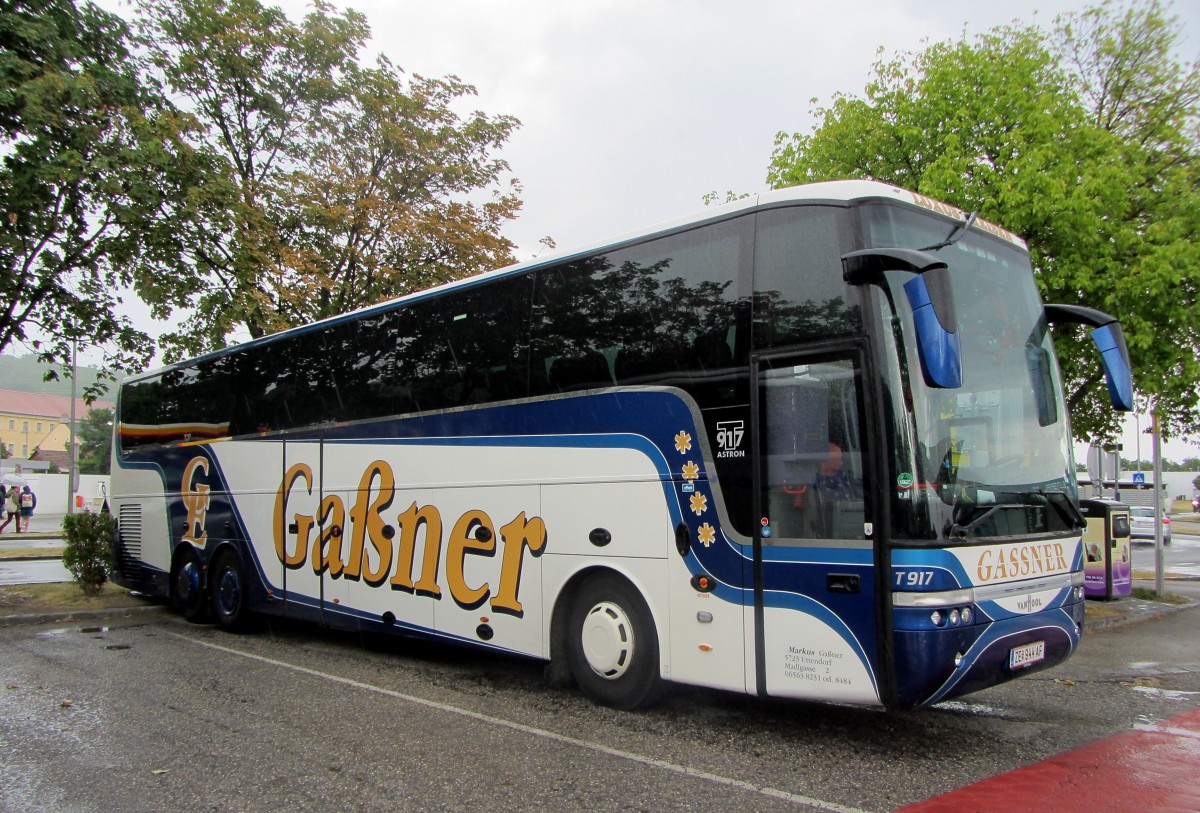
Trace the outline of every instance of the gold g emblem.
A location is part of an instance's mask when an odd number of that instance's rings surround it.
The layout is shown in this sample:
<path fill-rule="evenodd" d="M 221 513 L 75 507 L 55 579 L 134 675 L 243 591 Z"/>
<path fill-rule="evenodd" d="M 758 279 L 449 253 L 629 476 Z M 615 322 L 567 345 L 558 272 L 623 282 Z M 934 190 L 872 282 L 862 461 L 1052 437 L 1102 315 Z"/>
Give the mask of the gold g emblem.
<path fill-rule="evenodd" d="M 184 471 L 181 487 L 181 499 L 187 511 L 187 526 L 182 539 L 197 547 L 204 547 L 207 540 L 206 515 L 210 505 L 210 488 L 209 484 L 194 482 L 198 472 L 207 476 L 209 469 L 208 459 L 202 456 L 197 456 L 190 461 Z"/>

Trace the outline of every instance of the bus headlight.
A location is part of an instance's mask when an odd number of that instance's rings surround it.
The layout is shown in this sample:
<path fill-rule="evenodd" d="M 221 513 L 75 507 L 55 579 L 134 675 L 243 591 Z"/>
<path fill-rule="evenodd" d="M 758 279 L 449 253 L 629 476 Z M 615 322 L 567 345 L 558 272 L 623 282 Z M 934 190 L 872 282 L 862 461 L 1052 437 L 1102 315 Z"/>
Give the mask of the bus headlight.
<path fill-rule="evenodd" d="M 958 625 L 960 618 L 959 609 L 952 609 L 949 614 L 949 620 L 952 625 Z"/>
<path fill-rule="evenodd" d="M 943 613 L 939 610 L 934 610 L 929 617 L 934 625 L 939 627 L 943 625 L 945 620 Z"/>
<path fill-rule="evenodd" d="M 966 607 L 962 609 L 961 614 L 962 624 L 970 624 L 973 617 L 973 613 L 971 607 Z"/>

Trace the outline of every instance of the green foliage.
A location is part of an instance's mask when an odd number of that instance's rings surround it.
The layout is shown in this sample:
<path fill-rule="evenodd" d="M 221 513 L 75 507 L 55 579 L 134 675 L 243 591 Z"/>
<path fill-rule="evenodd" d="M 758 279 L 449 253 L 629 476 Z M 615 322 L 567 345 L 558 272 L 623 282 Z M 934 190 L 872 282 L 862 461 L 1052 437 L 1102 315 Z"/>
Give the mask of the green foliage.
<path fill-rule="evenodd" d="M 1001 27 L 975 38 L 932 44 L 923 51 L 877 62 L 862 98 L 839 93 L 828 107 L 815 107 L 817 125 L 811 133 L 778 134 L 768 177 L 773 186 L 850 177 L 880 179 L 956 205 L 1026 237 L 1038 282 L 1047 301 L 1089 305 L 1119 316 L 1125 326 L 1140 399 L 1159 410 L 1166 436 L 1200 433 L 1200 319 L 1200 187 L 1197 121 L 1200 114 L 1200 70 L 1171 60 L 1179 29 L 1156 0 L 1125 6 L 1106 3 L 1060 19 L 1051 33 L 1033 26 Z M 1076 437 L 1115 436 L 1119 422 L 1108 404 L 1098 360 L 1083 331 L 1060 328 L 1058 347 Z"/>
<path fill-rule="evenodd" d="M 90 409 L 85 418 L 80 422 L 77 433 L 79 444 L 79 470 L 81 474 L 108 474 L 110 470 L 113 424 L 114 415 L 112 409 Z"/>
<path fill-rule="evenodd" d="M 1200 470 L 1200 459 L 1193 457 L 1188 457 L 1179 462 L 1163 459 L 1160 464 L 1162 472 L 1188 472 Z M 1143 471 L 1153 471 L 1153 460 L 1132 460 L 1121 457 L 1121 468 L 1122 472 Z"/>
<path fill-rule="evenodd" d="M 455 78 L 406 77 L 383 57 L 371 68 L 360 65 L 357 58 L 371 34 L 363 14 L 352 10 L 335 13 L 330 3 L 318 1 L 299 25 L 258 0 L 138 0 L 137 36 L 157 81 L 192 113 L 195 126 L 186 137 L 207 168 L 189 194 L 190 220 L 170 236 L 172 250 L 155 257 L 155 274 L 139 280 L 138 292 L 164 318 L 176 307 L 191 307 L 194 314 L 163 339 L 168 359 L 222 347 L 233 332 L 255 337 L 508 263 L 513 247 L 499 232 L 520 206 L 516 182 L 501 183 L 508 166 L 492 156 L 519 123 L 513 118 L 474 113 L 464 118 L 452 111 L 475 90 Z M 157 283 L 169 272 L 171 284 Z"/>
<path fill-rule="evenodd" d="M 63 521 L 64 543 L 63 563 L 85 594 L 94 595 L 101 591 L 112 570 L 112 541 L 116 532 L 116 522 L 110 513 L 78 513 L 65 516 Z"/>
<path fill-rule="evenodd" d="M 143 248 L 146 227 L 165 218 L 172 193 L 170 176 L 179 162 L 172 153 L 172 128 L 164 103 L 140 82 L 137 66 L 126 45 L 127 27 L 121 19 L 89 3 L 70 0 L 13 0 L 0 13 L 0 154 L 4 155 L 0 177 L 0 351 L 15 342 L 33 345 L 42 361 L 68 367 L 72 345 L 103 348 L 107 378 L 114 369 L 141 366 L 152 351 L 150 339 L 117 313 L 118 290 Z M 94 399 L 103 386 L 85 386 L 83 396 Z"/>

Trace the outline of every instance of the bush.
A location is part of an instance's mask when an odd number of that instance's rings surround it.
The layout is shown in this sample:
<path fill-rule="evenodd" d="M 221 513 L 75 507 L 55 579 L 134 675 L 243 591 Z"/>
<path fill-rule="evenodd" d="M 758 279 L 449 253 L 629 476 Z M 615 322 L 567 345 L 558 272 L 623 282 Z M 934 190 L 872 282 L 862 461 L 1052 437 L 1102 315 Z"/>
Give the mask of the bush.
<path fill-rule="evenodd" d="M 112 540 L 116 531 L 116 522 L 110 513 L 80 513 L 64 516 L 63 525 L 65 546 L 62 561 L 85 594 L 96 595 L 107 581 L 112 569 Z"/>

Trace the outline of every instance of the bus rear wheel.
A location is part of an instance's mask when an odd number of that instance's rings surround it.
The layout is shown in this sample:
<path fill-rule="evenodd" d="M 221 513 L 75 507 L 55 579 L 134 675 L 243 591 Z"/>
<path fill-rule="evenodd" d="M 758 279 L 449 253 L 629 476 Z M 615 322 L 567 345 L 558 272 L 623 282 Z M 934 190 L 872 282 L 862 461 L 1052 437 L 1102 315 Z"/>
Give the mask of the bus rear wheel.
<path fill-rule="evenodd" d="M 207 619 L 207 604 L 203 581 L 203 574 L 199 560 L 194 553 L 188 552 L 178 557 L 173 572 L 171 583 L 171 599 L 173 608 L 190 622 L 200 623 Z"/>
<path fill-rule="evenodd" d="M 611 574 L 604 574 L 585 581 L 574 599 L 568 618 L 566 653 L 572 675 L 584 693 L 597 703 L 619 709 L 629 710 L 652 705 L 661 695 L 663 684 L 660 674 L 658 640 L 652 617 L 644 599 L 628 581 Z"/>
<path fill-rule="evenodd" d="M 227 550 L 219 555 L 215 565 L 211 570 L 210 588 L 211 592 L 212 614 L 220 625 L 231 630 L 239 630 L 245 627 L 249 614 L 246 608 L 246 586 L 244 574 L 239 558 L 234 552 Z"/>

